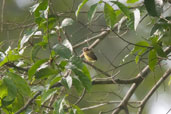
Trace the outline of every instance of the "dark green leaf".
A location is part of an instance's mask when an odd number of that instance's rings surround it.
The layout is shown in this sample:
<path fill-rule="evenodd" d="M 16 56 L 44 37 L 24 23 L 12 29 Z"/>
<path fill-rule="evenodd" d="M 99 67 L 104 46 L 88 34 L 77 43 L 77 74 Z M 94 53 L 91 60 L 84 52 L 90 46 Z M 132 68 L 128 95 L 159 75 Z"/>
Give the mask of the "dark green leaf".
<path fill-rule="evenodd" d="M 160 44 L 155 43 L 151 44 L 153 45 L 155 50 L 156 50 L 158 55 L 161 57 L 165 57 L 166 59 L 167 56 L 165 52 L 163 51 L 162 46 L 158 45 Z"/>
<path fill-rule="evenodd" d="M 10 78 L 11 76 L 11 78 L 14 82 L 19 92 L 22 92 L 20 93 L 24 96 L 28 96 L 32 93 L 31 92 L 30 88 L 25 79 L 21 78 L 22 77 L 14 73 L 10 72 L 8 72 L 7 74 Z"/>
<path fill-rule="evenodd" d="M 131 14 L 131 12 L 130 12 L 128 7 L 127 7 L 123 4 L 121 2 L 115 1 L 110 1 L 115 4 L 116 4 L 125 15 L 129 18 L 130 18 Z"/>
<path fill-rule="evenodd" d="M 39 45 L 35 45 L 32 49 L 31 54 L 31 58 L 34 63 L 36 58 L 36 57 L 38 53 L 41 48 L 41 46 Z"/>
<path fill-rule="evenodd" d="M 114 24 L 115 24 L 117 19 L 116 20 L 116 15 L 114 9 L 113 10 L 112 6 L 108 5 L 110 4 L 105 3 L 104 10 L 104 15 L 106 23 L 110 28 L 113 28 Z"/>
<path fill-rule="evenodd" d="M 91 22 L 96 12 L 97 6 L 99 4 L 95 4 L 91 6 L 89 11 L 88 12 L 88 18 L 89 22 Z"/>
<path fill-rule="evenodd" d="M 8 78 L 4 78 L 3 81 L 7 88 L 8 92 L 8 96 L 13 99 L 14 98 L 16 97 L 17 93 L 17 89 L 15 83 L 13 82 L 14 81 Z"/>
<path fill-rule="evenodd" d="M 49 68 L 45 68 L 41 69 L 35 73 L 36 78 L 39 79 L 46 78 L 51 75 L 55 75 L 56 74 L 57 75 L 58 74 L 58 70 L 56 70 Z"/>
<path fill-rule="evenodd" d="M 65 88 L 69 89 L 69 86 L 67 82 L 66 78 L 64 78 L 61 80 L 61 83 Z"/>
<path fill-rule="evenodd" d="M 89 1 L 87 0 L 85 0 L 81 3 L 80 3 L 75 13 L 76 17 L 78 17 L 78 15 L 81 9 L 86 3 L 87 2 Z"/>
<path fill-rule="evenodd" d="M 57 91 L 55 87 L 54 89 L 50 89 L 44 92 L 43 93 L 41 99 L 41 104 L 44 104 L 44 102 L 51 98 Z"/>
<path fill-rule="evenodd" d="M 15 99 L 14 98 L 9 100 L 7 97 L 5 97 L 1 100 L 2 106 L 3 107 L 5 107 L 13 103 Z M 7 99 L 6 100 L 6 98 L 7 98 Z"/>
<path fill-rule="evenodd" d="M 43 59 L 38 61 L 28 70 L 28 74 L 29 80 L 31 80 L 33 75 L 34 75 L 39 67 L 44 63 L 48 61 L 48 59 Z"/>
<path fill-rule="evenodd" d="M 82 69 L 83 67 L 82 59 L 79 57 L 75 56 L 74 55 L 71 59 L 72 64 L 76 66 L 77 68 Z"/>
<path fill-rule="evenodd" d="M 51 86 L 60 81 L 62 78 L 61 76 L 57 76 L 51 80 L 50 85 Z"/>
<path fill-rule="evenodd" d="M 46 26 L 47 24 L 46 29 L 47 27 L 47 25 L 49 30 L 50 30 L 55 26 L 58 19 L 57 18 L 53 16 L 49 16 L 48 19 L 47 23 Z"/>
<path fill-rule="evenodd" d="M 151 70 L 154 71 L 154 69 L 158 61 L 157 59 L 157 55 L 155 50 L 154 49 L 149 52 L 148 63 Z"/>
<path fill-rule="evenodd" d="M 0 94 L 0 99 L 1 99 L 6 96 L 8 95 L 8 93 L 7 86 L 2 82 L 4 81 L 0 80 L 0 91 L 1 89 Z"/>
<path fill-rule="evenodd" d="M 5 107 L 13 103 L 15 99 L 16 98 L 9 99 L 6 97 L 5 97 L 1 100 L 2 106 L 3 107 Z M 6 100 L 6 98 L 7 98 L 7 99 Z"/>
<path fill-rule="evenodd" d="M 68 61 L 64 60 L 60 62 L 59 66 L 63 71 L 65 68 L 65 67 L 68 63 Z"/>
<path fill-rule="evenodd" d="M 159 5 L 161 4 L 156 3 L 156 0 L 144 0 L 144 3 L 149 15 L 154 16 L 155 16 L 159 17 L 161 14 L 162 10 L 162 6 Z M 161 0 L 161 2 L 162 2 L 162 1 Z"/>
<path fill-rule="evenodd" d="M 91 80 L 89 78 L 89 76 L 88 76 L 81 71 L 75 68 L 72 68 L 72 71 L 76 74 L 83 85 L 88 91 L 90 89 L 92 84 L 91 85 Z"/>
<path fill-rule="evenodd" d="M 14 102 L 12 104 L 13 112 L 15 112 L 19 110 L 19 109 L 25 105 L 25 99 L 26 97 L 20 94 L 17 94 L 17 97 L 16 97 Z M 25 112 L 25 114 L 26 114 L 26 113 Z"/>
<path fill-rule="evenodd" d="M 56 44 L 53 48 L 53 49 L 57 55 L 59 55 L 61 57 L 68 59 L 71 57 L 71 53 L 70 49 L 69 49 L 63 45 L 59 44 Z"/>
<path fill-rule="evenodd" d="M 73 83 L 72 81 L 74 87 L 76 88 L 77 92 L 79 92 L 80 93 L 83 89 L 83 87 L 79 79 L 75 78 L 72 78 Z"/>

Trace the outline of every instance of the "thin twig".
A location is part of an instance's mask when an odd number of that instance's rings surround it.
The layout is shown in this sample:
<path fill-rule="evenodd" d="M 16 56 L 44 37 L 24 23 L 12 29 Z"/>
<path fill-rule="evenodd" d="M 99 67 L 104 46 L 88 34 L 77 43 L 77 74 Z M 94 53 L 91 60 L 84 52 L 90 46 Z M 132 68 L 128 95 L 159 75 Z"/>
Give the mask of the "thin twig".
<path fill-rule="evenodd" d="M 128 102 L 131 97 L 134 93 L 137 88 L 147 76 L 150 71 L 150 69 L 148 65 L 145 67 L 144 68 L 137 76 L 136 76 L 138 80 L 137 82 L 132 84 L 132 85 L 125 96 L 120 104 L 119 104 L 117 109 L 112 112 L 112 114 L 117 114 L 122 110 L 125 105 L 127 105 Z M 165 53 L 168 54 L 171 52 L 171 47 L 167 47 L 165 50 Z"/>
<path fill-rule="evenodd" d="M 141 102 L 141 104 L 137 114 L 142 114 L 143 109 L 146 103 L 153 94 L 159 87 L 162 83 L 163 82 L 167 79 L 167 76 L 168 78 L 171 73 L 171 69 L 168 69 L 164 74 L 153 87 L 144 98 Z"/>
<path fill-rule="evenodd" d="M 33 97 L 34 98 L 29 99 L 26 104 L 15 113 L 15 114 L 19 114 L 25 110 L 26 110 L 28 106 L 32 104 L 32 103 L 41 93 L 41 91 L 37 92 Z"/>
<path fill-rule="evenodd" d="M 86 92 L 86 89 L 84 87 L 82 94 L 78 100 L 73 104 L 76 105 L 81 102 L 81 101 L 84 97 Z"/>

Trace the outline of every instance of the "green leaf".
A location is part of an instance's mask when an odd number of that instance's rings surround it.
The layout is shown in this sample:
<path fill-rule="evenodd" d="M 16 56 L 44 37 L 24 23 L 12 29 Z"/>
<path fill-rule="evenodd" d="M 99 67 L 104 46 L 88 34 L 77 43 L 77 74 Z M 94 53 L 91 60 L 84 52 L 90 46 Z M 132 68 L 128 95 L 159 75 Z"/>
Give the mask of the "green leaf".
<path fill-rule="evenodd" d="M 61 76 L 57 76 L 51 80 L 50 85 L 51 86 L 60 81 L 62 78 Z"/>
<path fill-rule="evenodd" d="M 66 18 L 62 21 L 61 26 L 61 28 L 72 25 L 74 21 L 73 20 L 72 18 Z"/>
<path fill-rule="evenodd" d="M 78 15 L 81 9 L 86 3 L 87 2 L 89 1 L 87 0 L 85 0 L 81 3 L 80 3 L 75 13 L 76 17 L 78 17 Z"/>
<path fill-rule="evenodd" d="M 54 106 L 54 110 L 53 114 L 64 114 L 64 109 L 65 97 L 63 98 L 61 98 L 54 103 L 53 108 Z"/>
<path fill-rule="evenodd" d="M 34 21 L 39 22 L 41 22 L 39 21 L 43 18 L 46 18 L 47 16 L 47 12 L 46 14 L 48 7 L 48 0 L 42 0 L 41 2 L 37 4 L 32 7 L 32 12 L 34 12 L 34 15 L 36 20 Z M 36 23 L 39 24 L 41 23 Z"/>
<path fill-rule="evenodd" d="M 45 102 L 49 99 L 57 92 L 56 88 L 52 89 L 50 89 L 44 92 L 43 93 L 41 99 L 41 104 L 45 104 L 43 103 Z"/>
<path fill-rule="evenodd" d="M 35 78 L 40 79 L 46 78 L 51 75 L 55 75 L 56 74 L 57 75 L 59 73 L 58 70 L 56 70 L 49 68 L 45 68 L 41 69 L 35 73 Z"/>
<path fill-rule="evenodd" d="M 9 99 L 7 98 L 9 97 L 5 97 L 1 100 L 2 106 L 2 107 L 6 107 L 14 102 L 15 98 Z"/>
<path fill-rule="evenodd" d="M 91 85 L 91 81 L 88 76 L 81 71 L 75 68 L 72 68 L 72 71 L 76 74 L 83 85 L 87 90 L 90 90 L 92 83 Z"/>
<path fill-rule="evenodd" d="M 37 25 L 36 27 L 35 25 L 33 28 L 26 31 L 23 37 L 20 42 L 20 49 L 23 48 L 24 45 L 27 41 L 28 43 L 28 41 L 34 34 L 38 29 Z"/>
<path fill-rule="evenodd" d="M 135 46 L 131 52 L 133 54 L 140 50 L 144 49 L 146 47 L 149 47 L 149 43 L 145 41 L 141 41 L 135 44 L 140 46 Z M 145 46 L 145 47 L 141 47 L 141 46 Z"/>
<path fill-rule="evenodd" d="M 31 80 L 33 75 L 34 75 L 39 67 L 44 63 L 48 61 L 48 59 L 41 59 L 43 60 L 36 61 L 36 63 L 28 70 L 28 74 L 29 80 Z"/>
<path fill-rule="evenodd" d="M 7 88 L 8 92 L 8 96 L 12 99 L 16 97 L 17 93 L 17 89 L 15 83 L 13 82 L 14 81 L 8 78 L 4 78 L 3 81 Z"/>
<path fill-rule="evenodd" d="M 0 95 L 0 99 L 1 99 L 6 96 L 8 95 L 8 91 L 6 85 L 2 82 L 4 81 L 0 80 L 0 91 L 1 89 Z"/>
<path fill-rule="evenodd" d="M 126 23 L 126 24 L 129 28 L 133 30 L 134 28 L 134 13 L 132 13 L 130 14 L 130 18 Z"/>
<path fill-rule="evenodd" d="M 8 62 L 12 62 L 17 60 L 21 58 L 22 57 L 18 54 L 19 53 L 15 51 L 17 50 L 11 50 L 7 53 L 9 54 L 3 59 L 4 60 L 0 62 L 0 67 L 6 63 Z"/>
<path fill-rule="evenodd" d="M 155 17 L 159 17 L 161 15 L 162 11 L 162 4 L 158 3 L 157 4 L 157 0 L 144 0 L 144 3 L 147 10 L 148 14 Z M 159 0 L 159 2 L 160 2 L 160 1 Z M 161 0 L 161 2 L 162 2 L 162 1 Z"/>
<path fill-rule="evenodd" d="M 16 74 L 11 72 L 7 72 L 7 74 L 10 78 L 11 76 L 11 78 L 14 82 L 16 86 L 19 91 L 20 93 L 21 91 L 21 94 L 25 96 L 29 96 L 31 93 L 30 87 L 29 86 L 25 79 L 24 79 L 20 76 Z"/>
<path fill-rule="evenodd" d="M 127 0 L 127 3 L 134 3 L 140 0 Z"/>
<path fill-rule="evenodd" d="M 140 56 L 138 54 L 135 58 L 136 65 L 138 63 L 139 61 Z"/>
<path fill-rule="evenodd" d="M 137 56 L 136 57 L 135 59 L 136 65 L 139 61 L 139 59 L 142 54 L 146 52 L 145 51 L 148 49 L 146 48 L 140 48 L 140 49 Z"/>
<path fill-rule="evenodd" d="M 115 4 L 116 4 L 125 15 L 129 18 L 131 17 L 131 12 L 130 12 L 128 7 L 127 7 L 123 4 L 121 2 L 115 1 L 110 1 Z"/>
<path fill-rule="evenodd" d="M 41 46 L 40 45 L 36 45 L 32 48 L 31 53 L 31 58 L 33 62 L 37 61 L 35 60 L 38 53 L 41 48 Z"/>
<path fill-rule="evenodd" d="M 82 70 L 82 71 L 89 79 L 91 82 L 91 77 L 88 69 L 86 65 L 84 64 L 81 70 Z"/>
<path fill-rule="evenodd" d="M 154 70 L 154 69 L 158 61 L 157 59 L 157 55 L 155 50 L 154 49 L 150 51 L 149 54 L 148 61 L 149 67 L 153 72 Z"/>
<path fill-rule="evenodd" d="M 113 28 L 114 24 L 115 24 L 117 19 L 116 20 L 116 15 L 114 9 L 113 10 L 112 6 L 108 5 L 110 4 L 105 3 L 104 10 L 104 15 L 106 23 L 110 28 Z"/>
<path fill-rule="evenodd" d="M 47 30 L 47 25 L 49 30 L 53 29 L 53 27 L 57 24 L 55 23 L 59 20 L 54 16 L 49 16 L 48 18 L 48 22 L 47 20 L 45 25 Z"/>
<path fill-rule="evenodd" d="M 62 60 L 59 65 L 59 67 L 63 70 L 65 70 L 65 66 L 68 64 L 68 61 L 64 60 Z"/>
<path fill-rule="evenodd" d="M 97 6 L 98 4 L 97 3 L 91 6 L 89 11 L 88 12 L 88 18 L 89 22 L 91 22 L 96 12 Z"/>
<path fill-rule="evenodd" d="M 57 55 L 59 55 L 61 57 L 68 59 L 71 57 L 71 53 L 70 49 L 69 49 L 63 45 L 59 44 L 56 44 L 53 48 L 53 49 Z"/>
<path fill-rule="evenodd" d="M 140 13 L 139 9 L 136 9 L 133 11 L 134 15 L 134 30 L 136 31 L 138 25 L 140 21 Z"/>
<path fill-rule="evenodd" d="M 154 24 L 154 25 L 151 30 L 150 35 L 150 36 L 154 36 L 153 35 L 161 26 L 157 24 Z"/>
<path fill-rule="evenodd" d="M 81 93 L 81 92 L 83 89 L 83 87 L 79 79 L 75 78 L 72 78 L 73 83 L 72 81 L 74 87 L 76 88 L 77 92 Z"/>
<path fill-rule="evenodd" d="M 165 57 L 166 59 L 167 56 L 165 52 L 163 51 L 162 46 L 158 45 L 160 44 L 154 43 L 152 44 L 154 48 L 157 52 L 157 54 L 161 57 Z"/>
<path fill-rule="evenodd" d="M 75 114 L 84 114 L 84 113 L 78 106 L 74 105 L 73 107 L 75 110 Z"/>
<path fill-rule="evenodd" d="M 77 68 L 82 69 L 83 67 L 82 59 L 81 58 L 76 56 L 72 56 L 71 60 L 72 64 L 76 66 Z"/>

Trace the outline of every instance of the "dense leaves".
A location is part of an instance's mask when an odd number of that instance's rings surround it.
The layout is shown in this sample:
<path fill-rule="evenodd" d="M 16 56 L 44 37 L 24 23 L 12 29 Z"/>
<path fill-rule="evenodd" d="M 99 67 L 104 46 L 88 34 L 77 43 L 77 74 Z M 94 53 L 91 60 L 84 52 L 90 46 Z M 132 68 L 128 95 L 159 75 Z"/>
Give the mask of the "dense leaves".
<path fill-rule="evenodd" d="M 136 38 L 129 41 L 122 36 L 119 32 L 127 32 L 130 28 L 135 31 L 136 31 L 141 21 L 141 14 L 143 17 L 145 10 L 151 16 L 160 17 L 162 13 L 162 4 L 157 0 L 144 0 L 144 6 L 131 7 L 130 3 L 132 4 L 137 2 L 140 0 L 127 0 L 127 4 L 116 0 L 108 2 L 104 0 L 100 0 L 93 3 L 89 0 L 84 0 L 77 6 L 73 5 L 71 9 L 67 6 L 69 10 L 65 12 L 56 12 L 59 6 L 53 7 L 52 1 L 46 0 L 39 0 L 31 7 L 30 11 L 34 19 L 33 25 L 23 26 L 23 30 L 19 36 L 23 35 L 16 45 L 9 46 L 6 50 L 2 48 L 0 54 L 0 65 L 1 69 L 0 76 L 0 114 L 2 109 L 2 113 L 13 114 L 25 107 L 27 108 L 21 111 L 23 113 L 32 113 L 77 114 L 83 114 L 83 112 L 78 101 L 81 102 L 85 94 L 84 91 L 89 90 L 86 92 L 91 92 L 93 84 L 92 83 L 92 77 L 95 75 L 90 75 L 89 67 L 86 66 L 81 55 L 81 48 L 87 44 L 89 45 L 93 40 L 100 41 L 101 33 L 107 33 L 115 31 L 114 25 L 118 26 L 118 35 L 120 39 L 129 45 L 125 47 L 129 50 L 129 54 L 126 55 L 123 60 L 131 56 L 134 62 L 138 64 L 142 62 L 149 65 L 150 70 L 155 72 L 155 69 L 160 60 L 167 59 L 168 55 L 164 50 L 165 47 L 170 46 L 171 42 L 170 38 L 171 32 L 170 24 L 171 18 L 170 16 L 154 19 L 152 21 L 153 26 L 150 31 L 150 37 L 146 37 L 149 35 L 144 35 L 142 41 L 137 42 Z M 88 30 L 92 35 L 100 33 L 98 37 L 92 37 L 90 42 L 86 40 L 82 42 L 77 35 L 78 33 L 77 24 L 79 24 Z M 87 18 L 85 24 L 77 17 L 82 13 L 86 13 Z M 77 41 L 77 39 L 81 42 L 80 49 L 73 45 L 73 41 Z M 104 28 L 98 28 L 99 31 L 94 30 L 94 26 L 102 27 Z M 96 68 L 99 72 L 104 74 L 107 73 Z M 74 32 L 70 35 L 70 30 L 74 28 Z M 32 101 L 26 107 L 27 101 Z M 106 21 L 106 27 L 104 23 L 98 24 L 102 22 Z M 95 67 L 97 67 L 92 63 L 88 63 Z M 96 77 L 102 76 L 97 73 Z M 85 11 L 81 12 L 83 6 Z M 69 97 L 74 96 L 74 100 Z M 104 79 L 110 80 L 111 78 L 105 78 Z M 102 35 L 103 39 L 106 35 Z M 85 36 L 89 39 L 89 35 Z M 90 5 L 87 9 L 86 6 Z M 95 21 L 99 19 L 101 21 Z M 81 35 L 84 32 L 80 32 Z M 116 68 L 116 69 L 122 66 L 122 65 Z M 75 15 L 71 14 L 75 13 Z"/>

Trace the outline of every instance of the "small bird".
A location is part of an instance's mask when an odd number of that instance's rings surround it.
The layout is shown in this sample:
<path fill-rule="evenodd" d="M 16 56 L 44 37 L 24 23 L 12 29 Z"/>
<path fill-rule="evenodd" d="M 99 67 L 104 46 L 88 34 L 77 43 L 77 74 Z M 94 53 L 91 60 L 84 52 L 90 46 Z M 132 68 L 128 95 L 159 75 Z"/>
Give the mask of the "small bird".
<path fill-rule="evenodd" d="M 83 54 L 85 58 L 88 62 L 94 62 L 98 59 L 97 58 L 93 51 L 87 47 L 84 47 L 83 50 Z"/>

